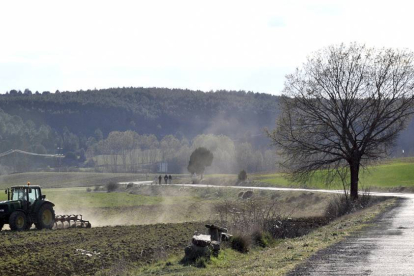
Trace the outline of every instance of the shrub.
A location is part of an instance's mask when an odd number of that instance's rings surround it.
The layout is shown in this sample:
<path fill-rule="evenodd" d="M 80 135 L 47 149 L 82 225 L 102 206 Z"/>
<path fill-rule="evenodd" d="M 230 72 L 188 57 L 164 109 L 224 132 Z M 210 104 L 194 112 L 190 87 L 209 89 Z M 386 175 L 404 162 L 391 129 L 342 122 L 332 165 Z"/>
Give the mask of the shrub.
<path fill-rule="evenodd" d="M 242 200 L 238 199 L 232 200 L 225 199 L 214 205 L 214 212 L 218 215 L 218 219 L 221 225 L 226 225 L 232 233 L 244 233 L 249 235 L 255 231 L 263 228 L 268 220 L 277 220 L 280 216 L 280 211 L 278 207 L 278 202 L 264 197 L 252 197 L 246 191 L 240 196 L 243 198 L 250 198 Z"/>
<path fill-rule="evenodd" d="M 330 219 L 334 219 L 338 217 L 342 216 L 351 212 L 353 207 L 349 198 L 342 195 L 343 196 L 333 198 L 329 203 L 325 210 L 325 216 Z"/>
<path fill-rule="evenodd" d="M 245 170 L 243 170 L 239 172 L 238 176 L 238 180 L 241 181 L 245 181 L 247 178 L 247 174 Z"/>
<path fill-rule="evenodd" d="M 231 245 L 231 248 L 239 252 L 243 253 L 247 253 L 249 250 L 251 242 L 250 238 L 246 236 L 240 235 L 236 235 L 232 237 L 230 241 Z"/>
<path fill-rule="evenodd" d="M 190 245 L 185 248 L 185 255 L 183 259 L 180 262 L 185 265 L 194 265 L 197 267 L 205 267 L 205 266 L 210 259 L 211 253 L 211 249 L 209 246 L 205 247 L 196 247 L 192 245 Z"/>
<path fill-rule="evenodd" d="M 118 189 L 119 188 L 119 184 L 118 184 L 114 182 L 109 182 L 106 186 L 107 192 L 109 192 L 107 193 L 112 192 Z"/>
<path fill-rule="evenodd" d="M 336 218 L 367 207 L 371 205 L 373 201 L 368 191 L 364 191 L 364 192 L 357 200 L 353 201 L 348 197 L 344 195 L 335 198 L 330 201 L 325 211 L 325 216 L 330 219 L 334 219 Z"/>
<path fill-rule="evenodd" d="M 209 259 L 205 257 L 200 257 L 198 258 L 197 258 L 194 264 L 196 267 L 201 268 L 206 268 L 207 266 L 207 262 L 208 264 Z"/>
<path fill-rule="evenodd" d="M 129 189 L 133 187 L 133 183 L 128 183 L 126 187 L 126 189 Z"/>
<path fill-rule="evenodd" d="M 88 187 L 86 190 L 87 192 L 91 192 L 91 188 Z"/>
<path fill-rule="evenodd" d="M 255 231 L 252 235 L 252 239 L 255 245 L 262 247 L 268 247 L 272 242 L 273 238 L 269 232 L 263 231 L 257 230 L 259 231 Z"/>

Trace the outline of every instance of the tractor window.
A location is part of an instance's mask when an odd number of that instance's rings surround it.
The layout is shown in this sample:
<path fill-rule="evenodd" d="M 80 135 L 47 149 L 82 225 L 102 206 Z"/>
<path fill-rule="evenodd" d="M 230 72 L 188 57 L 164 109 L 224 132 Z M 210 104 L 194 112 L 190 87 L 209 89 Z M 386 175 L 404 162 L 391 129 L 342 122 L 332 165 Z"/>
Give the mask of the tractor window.
<path fill-rule="evenodd" d="M 12 194 L 13 192 L 12 199 L 13 200 L 26 200 L 26 189 L 13 189 Z"/>
<path fill-rule="evenodd" d="M 35 199 L 36 201 L 39 195 L 38 193 L 38 189 L 36 189 L 32 188 L 31 190 L 30 188 L 30 191 L 28 195 L 29 195 L 29 201 L 30 203 L 34 203 Z"/>

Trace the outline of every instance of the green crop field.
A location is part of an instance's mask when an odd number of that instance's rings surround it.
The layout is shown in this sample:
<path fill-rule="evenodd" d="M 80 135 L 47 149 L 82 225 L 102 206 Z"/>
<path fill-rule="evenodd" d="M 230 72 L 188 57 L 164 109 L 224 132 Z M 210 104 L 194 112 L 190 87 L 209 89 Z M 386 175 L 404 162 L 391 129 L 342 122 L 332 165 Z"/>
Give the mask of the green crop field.
<path fill-rule="evenodd" d="M 383 189 L 387 189 L 397 187 L 401 187 L 414 188 L 414 158 L 402 158 L 400 159 L 393 159 L 378 165 L 365 168 L 361 173 L 360 178 L 360 188 Z M 307 183 L 298 183 L 292 182 L 287 179 L 285 174 L 280 173 L 270 174 L 255 174 L 251 176 L 251 179 L 266 185 L 281 187 L 302 187 L 327 189 L 342 189 L 341 184 L 337 183 L 327 186 L 323 183 L 321 176 L 323 176 L 323 172 L 315 173 L 315 177 Z"/>

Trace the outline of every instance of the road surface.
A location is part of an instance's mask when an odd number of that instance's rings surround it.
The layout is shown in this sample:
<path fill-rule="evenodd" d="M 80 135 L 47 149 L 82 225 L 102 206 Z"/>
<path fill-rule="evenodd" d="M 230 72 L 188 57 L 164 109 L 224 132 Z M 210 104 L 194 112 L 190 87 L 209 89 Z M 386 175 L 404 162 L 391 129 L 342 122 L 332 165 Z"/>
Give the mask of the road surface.
<path fill-rule="evenodd" d="M 400 193 L 370 193 L 374 196 L 387 196 L 400 198 L 398 206 L 386 212 L 379 217 L 374 225 L 349 237 L 343 241 L 317 253 L 313 256 L 305 263 L 289 274 L 289 276 L 302 275 L 322 276 L 331 275 L 412 275 L 414 276 L 414 194 Z M 259 187 L 224 186 L 227 188 L 250 190 L 293 191 L 321 192 L 326 193 L 343 193 L 343 191 L 331 190 Z M 169 184 L 172 185 L 191 187 L 224 187 L 222 186 L 206 185 L 198 184 Z M 138 185 L 148 185 L 147 183 L 135 182 Z"/>

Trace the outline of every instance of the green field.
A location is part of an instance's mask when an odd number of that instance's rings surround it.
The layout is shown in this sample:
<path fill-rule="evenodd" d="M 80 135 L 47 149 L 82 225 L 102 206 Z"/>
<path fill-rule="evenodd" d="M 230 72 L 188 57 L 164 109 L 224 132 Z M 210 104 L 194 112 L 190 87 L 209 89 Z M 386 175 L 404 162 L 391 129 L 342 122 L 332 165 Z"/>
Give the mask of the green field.
<path fill-rule="evenodd" d="M 387 189 L 399 187 L 414 188 L 414 158 L 405 158 L 403 159 L 393 159 L 378 165 L 365 168 L 360 175 L 360 180 L 359 184 L 361 188 L 368 188 L 372 190 L 377 189 L 387 190 Z M 313 179 L 307 183 L 297 183 L 289 181 L 283 173 L 265 174 L 252 174 L 251 179 L 264 185 L 267 185 L 281 187 L 302 187 L 326 189 L 342 189 L 342 185 L 338 183 L 334 183 L 328 186 L 326 186 L 320 176 L 324 174 L 322 173 L 317 173 Z"/>

